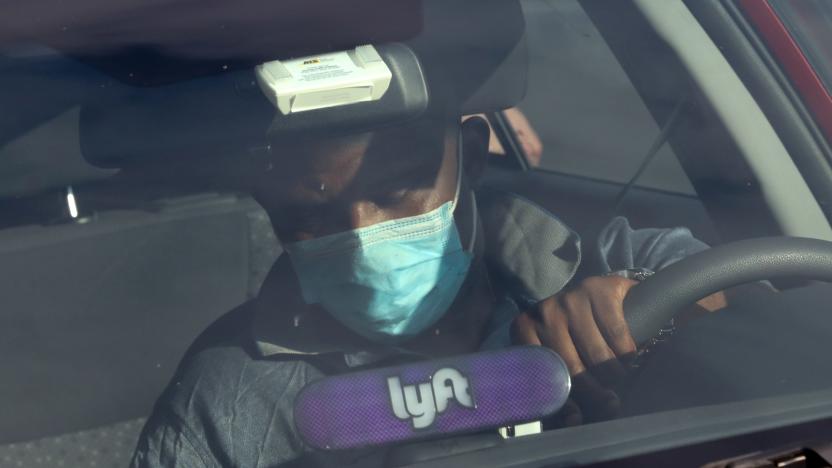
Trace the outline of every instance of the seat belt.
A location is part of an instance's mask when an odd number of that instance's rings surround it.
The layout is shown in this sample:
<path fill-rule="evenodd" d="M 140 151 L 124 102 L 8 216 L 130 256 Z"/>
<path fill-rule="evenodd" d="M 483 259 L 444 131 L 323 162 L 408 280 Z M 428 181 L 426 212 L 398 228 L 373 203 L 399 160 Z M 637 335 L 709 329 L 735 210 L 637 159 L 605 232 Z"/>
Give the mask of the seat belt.
<path fill-rule="evenodd" d="M 616 197 L 613 210 L 614 215 L 618 213 L 622 205 L 624 199 L 630 190 L 643 174 L 646 169 L 655 158 L 658 152 L 664 145 L 667 141 L 670 133 L 675 127 L 682 109 L 687 102 L 687 92 L 675 106 L 670 116 L 664 125 L 643 159 L 637 170 L 627 183 L 621 190 Z"/>

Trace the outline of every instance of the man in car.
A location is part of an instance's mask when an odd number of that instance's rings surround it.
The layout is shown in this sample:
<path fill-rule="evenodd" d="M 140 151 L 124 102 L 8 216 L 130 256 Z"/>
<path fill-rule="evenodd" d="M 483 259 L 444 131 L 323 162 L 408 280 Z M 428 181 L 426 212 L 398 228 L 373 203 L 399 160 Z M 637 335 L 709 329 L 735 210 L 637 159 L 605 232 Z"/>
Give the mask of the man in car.
<path fill-rule="evenodd" d="M 434 116 L 359 134 L 311 137 L 275 143 L 278 149 L 246 181 L 267 213 L 287 253 L 276 262 L 257 299 L 226 315 L 206 330 L 190 348 L 147 423 L 133 459 L 133 466 L 278 466 L 328 461 L 323 455 L 309 453 L 293 427 L 292 405 L 295 396 L 305 384 L 327 375 L 416 359 L 432 358 L 517 343 L 549 346 L 564 358 L 574 378 L 573 402 L 560 414 L 560 424 L 613 416 L 621 402 L 610 388 L 626 371 L 626 361 L 637 351 L 623 316 L 622 301 L 636 281 L 615 274 L 571 282 L 581 258 L 579 238 L 551 215 L 521 197 L 482 190 L 477 186 L 488 156 L 489 124 L 475 116 L 460 124 L 459 117 L 438 118 Z M 602 262 L 598 274 L 635 267 L 657 269 L 706 247 L 683 229 L 633 231 L 620 217 L 604 231 L 595 249 Z M 531 265 L 523 265 L 521 250 L 504 250 L 505 245 L 540 246 L 553 250 L 546 242 L 557 243 L 554 255 L 529 255 Z M 524 220 L 524 227 L 546 231 L 546 240 L 520 237 L 507 220 Z M 379 453 L 339 454 L 333 465 L 344 465 Z M 723 303 L 720 295 L 703 304 L 713 310 Z"/>
<path fill-rule="evenodd" d="M 543 144 L 536 131 L 522 111 L 516 107 L 503 110 L 503 114 L 514 132 L 518 142 L 524 153 L 527 159 L 528 164 L 532 167 L 536 167 L 540 166 L 543 153 Z M 492 131 L 489 143 L 489 153 L 497 155 L 506 155 L 505 150 L 493 131 Z M 472 117 L 466 115 L 463 120 Z M 487 116 L 480 115 L 482 118 Z"/>

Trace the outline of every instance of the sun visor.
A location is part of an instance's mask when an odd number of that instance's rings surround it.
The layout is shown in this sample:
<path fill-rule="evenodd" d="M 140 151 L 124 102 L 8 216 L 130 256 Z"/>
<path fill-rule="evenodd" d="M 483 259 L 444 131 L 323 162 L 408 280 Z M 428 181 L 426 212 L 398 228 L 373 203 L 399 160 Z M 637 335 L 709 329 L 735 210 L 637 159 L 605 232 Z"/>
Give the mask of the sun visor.
<path fill-rule="evenodd" d="M 266 61 L 348 49 L 360 44 L 380 44 L 405 41 L 414 37 L 422 30 L 422 0 L 248 0 L 151 0 L 74 0 L 67 2 L 48 0 L 27 0 L 23 2 L 0 2 L 0 49 L 22 43 L 42 44 L 89 65 L 123 83 L 133 86 L 155 87 L 252 67 Z"/>
<path fill-rule="evenodd" d="M 510 107 L 521 100 L 526 90 L 526 56 L 523 15 L 518 2 L 501 0 L 457 1 L 432 0 L 423 2 L 422 32 L 410 40 L 384 44 L 363 44 L 340 50 L 305 56 L 281 57 L 250 67 L 159 86 L 133 86 L 114 79 L 103 84 L 82 108 L 80 123 L 81 150 L 88 162 L 101 167 L 123 167 L 153 161 L 209 158 L 258 152 L 277 141 L 311 133 L 338 134 L 366 131 L 406 122 L 429 112 L 439 117 L 487 112 Z"/>
<path fill-rule="evenodd" d="M 375 99 L 361 99 L 332 107 L 297 102 L 310 96 L 321 102 L 321 91 L 313 88 L 304 93 L 285 95 L 287 116 L 279 108 L 284 99 L 268 87 L 257 69 L 229 73 L 156 88 L 115 89 L 103 105 L 87 105 L 82 109 L 80 126 L 81 148 L 86 159 L 99 167 L 121 167 L 151 160 L 180 159 L 200 159 L 223 155 L 243 155 L 264 150 L 276 139 L 300 135 L 325 129 L 334 133 L 350 133 L 376 127 L 384 122 L 403 122 L 422 114 L 428 106 L 428 91 L 418 59 L 410 48 L 399 43 L 373 47 L 389 72 L 384 91 Z"/>

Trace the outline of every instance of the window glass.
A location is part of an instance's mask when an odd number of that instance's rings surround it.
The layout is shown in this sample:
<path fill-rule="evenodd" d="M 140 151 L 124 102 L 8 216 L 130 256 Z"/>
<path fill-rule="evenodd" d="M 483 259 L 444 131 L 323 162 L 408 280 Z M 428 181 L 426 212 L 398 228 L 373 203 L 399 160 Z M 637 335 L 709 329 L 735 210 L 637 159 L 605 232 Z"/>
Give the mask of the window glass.
<path fill-rule="evenodd" d="M 530 74 L 526 98 L 519 106 L 539 136 L 543 148 L 537 166 L 541 169 L 594 178 L 624 184 L 633 176 L 661 131 L 598 31 L 576 1 L 524 0 L 523 5 L 526 18 L 530 58 Z M 689 194 L 694 194 L 693 188 L 669 146 L 665 144 L 638 181 L 638 186 Z"/>

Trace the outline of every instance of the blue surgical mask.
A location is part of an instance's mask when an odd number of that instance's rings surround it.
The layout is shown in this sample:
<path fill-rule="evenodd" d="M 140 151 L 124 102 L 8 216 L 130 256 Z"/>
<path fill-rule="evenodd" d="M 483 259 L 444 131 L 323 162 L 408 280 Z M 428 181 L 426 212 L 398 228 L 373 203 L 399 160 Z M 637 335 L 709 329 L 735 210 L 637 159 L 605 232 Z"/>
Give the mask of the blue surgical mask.
<path fill-rule="evenodd" d="M 305 302 L 309 304 L 319 304 L 331 315 L 353 331 L 372 340 L 385 343 L 394 343 L 418 334 L 437 322 L 450 307 L 467 275 L 471 262 L 477 222 L 476 202 L 472 191 L 473 229 L 467 248 L 463 248 L 453 216 L 459 195 L 462 170 L 462 156 L 460 151 L 455 198 L 428 213 L 384 222 L 354 230 L 289 244 L 285 246 L 298 277 Z"/>

